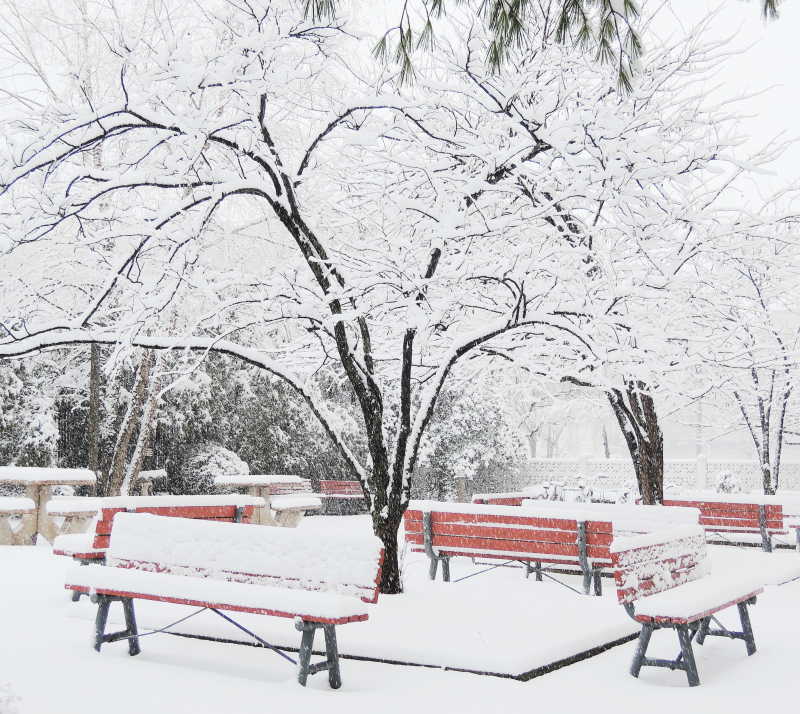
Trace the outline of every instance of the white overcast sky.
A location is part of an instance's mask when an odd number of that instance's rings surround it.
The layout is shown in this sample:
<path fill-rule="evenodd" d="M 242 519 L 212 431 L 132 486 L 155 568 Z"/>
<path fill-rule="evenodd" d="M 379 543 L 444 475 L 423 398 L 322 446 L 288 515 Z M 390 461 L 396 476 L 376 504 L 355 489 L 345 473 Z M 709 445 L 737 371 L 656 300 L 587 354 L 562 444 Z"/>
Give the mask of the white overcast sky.
<path fill-rule="evenodd" d="M 761 0 L 715 0 L 672 0 L 668 5 L 674 22 L 681 22 L 688 30 L 708 12 L 719 9 L 711 31 L 715 40 L 730 37 L 730 48 L 743 48 L 742 53 L 727 60 L 720 74 L 720 96 L 735 97 L 745 94 L 765 92 L 742 103 L 741 107 L 749 116 L 745 121 L 744 132 L 750 139 L 750 148 L 754 149 L 780 134 L 793 139 L 800 137 L 800 2 L 786 0 L 781 6 L 780 18 L 765 23 L 761 11 Z M 759 186 L 769 192 L 791 183 L 800 184 L 800 142 L 787 150 L 774 166 L 774 175 L 759 177 Z"/>

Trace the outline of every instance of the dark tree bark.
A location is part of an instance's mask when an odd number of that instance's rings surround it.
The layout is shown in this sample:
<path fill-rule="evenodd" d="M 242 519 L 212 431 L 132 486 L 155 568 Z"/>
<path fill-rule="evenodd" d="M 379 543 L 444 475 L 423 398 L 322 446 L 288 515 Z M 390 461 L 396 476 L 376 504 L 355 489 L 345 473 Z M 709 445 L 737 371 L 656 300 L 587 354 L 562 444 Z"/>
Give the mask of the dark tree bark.
<path fill-rule="evenodd" d="M 99 452 L 100 410 L 100 346 L 96 344 L 91 344 L 90 351 L 89 396 L 87 423 L 87 456 L 88 468 L 96 474 L 99 474 Z"/>
<path fill-rule="evenodd" d="M 624 437 L 630 453 L 643 503 L 647 505 L 659 504 L 663 502 L 664 458 L 663 460 L 663 435 L 659 424 L 654 402 L 646 384 L 640 381 L 628 381 L 623 389 L 612 389 L 606 393 Z"/>

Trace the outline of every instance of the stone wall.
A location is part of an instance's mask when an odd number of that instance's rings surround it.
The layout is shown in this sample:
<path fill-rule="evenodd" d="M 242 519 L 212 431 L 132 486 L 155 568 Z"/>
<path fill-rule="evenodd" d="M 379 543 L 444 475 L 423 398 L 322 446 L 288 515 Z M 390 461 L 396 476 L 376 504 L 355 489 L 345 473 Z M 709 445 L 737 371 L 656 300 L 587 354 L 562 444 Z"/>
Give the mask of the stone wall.
<path fill-rule="evenodd" d="M 515 486 L 519 488 L 544 482 L 562 482 L 568 486 L 575 485 L 580 477 L 592 482 L 602 475 L 609 487 L 621 487 L 635 483 L 634 471 L 630 459 L 564 459 L 536 459 L 528 461 L 521 469 L 520 482 Z M 665 460 L 665 483 L 667 487 L 684 488 L 715 488 L 720 472 L 731 472 L 744 491 L 761 491 L 761 473 L 759 465 L 753 461 L 743 460 L 709 460 L 701 459 Z M 780 487 L 789 490 L 800 490 L 800 462 L 785 462 L 781 465 Z"/>

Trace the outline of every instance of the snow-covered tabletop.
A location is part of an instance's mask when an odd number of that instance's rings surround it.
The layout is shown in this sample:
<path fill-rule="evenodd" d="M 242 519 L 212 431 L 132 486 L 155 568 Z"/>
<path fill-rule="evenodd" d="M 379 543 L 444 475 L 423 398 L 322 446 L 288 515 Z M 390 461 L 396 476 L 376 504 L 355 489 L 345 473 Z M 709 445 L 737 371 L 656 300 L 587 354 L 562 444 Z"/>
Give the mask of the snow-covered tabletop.
<path fill-rule="evenodd" d="M 214 477 L 215 486 L 226 488 L 247 488 L 249 495 L 264 498 L 267 507 L 255 514 L 255 522 L 263 525 L 296 527 L 307 511 L 321 508 L 321 502 L 312 495 L 309 479 L 290 474 L 227 474 Z"/>
<path fill-rule="evenodd" d="M 95 473 L 87 469 L 46 468 L 32 467 L 22 467 L 2 466 L 0 470 L 0 483 L 40 486 L 51 485 L 93 485 L 97 479 Z"/>
<path fill-rule="evenodd" d="M 266 474 L 236 474 L 234 475 L 222 475 L 214 477 L 214 483 L 219 486 L 243 487 L 262 486 L 267 486 L 275 484 L 306 484 L 308 480 L 296 475 Z"/>
<path fill-rule="evenodd" d="M 34 511 L 36 507 L 34 501 L 31 499 L 23 497 L 0 497 L 0 513 L 18 513 L 23 512 L 30 513 Z"/>
<path fill-rule="evenodd" d="M 79 513 L 86 514 L 92 514 L 97 512 L 101 499 L 89 497 L 54 497 L 46 503 L 46 510 L 48 515 L 63 516 Z"/>
<path fill-rule="evenodd" d="M 26 497 L 34 501 L 36 509 L 33 526 L 32 541 L 36 542 L 36 537 L 40 534 L 51 543 L 59 531 L 60 527 L 48 514 L 47 505 L 52 496 L 52 486 L 61 485 L 77 486 L 82 485 L 93 485 L 96 481 L 96 474 L 88 469 L 47 468 L 2 466 L 0 470 L 0 483 L 25 486 Z"/>

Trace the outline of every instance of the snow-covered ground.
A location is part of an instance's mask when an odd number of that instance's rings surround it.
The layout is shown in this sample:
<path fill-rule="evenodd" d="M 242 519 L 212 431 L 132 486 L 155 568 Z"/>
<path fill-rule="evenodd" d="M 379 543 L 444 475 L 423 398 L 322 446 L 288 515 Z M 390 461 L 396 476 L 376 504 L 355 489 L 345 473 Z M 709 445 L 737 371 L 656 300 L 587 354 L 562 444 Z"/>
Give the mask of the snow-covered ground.
<path fill-rule="evenodd" d="M 742 642 L 713 637 L 696 650 L 702 685 L 690 690 L 682 672 L 645 669 L 637 681 L 627 673 L 634 646 L 632 642 L 526 682 L 431 668 L 404 666 L 346 659 L 342 662 L 343 688 L 329 691 L 324 673 L 310 678 L 306 690 L 295 684 L 293 667 L 273 653 L 257 648 L 163 635 L 144 638 L 141 655 L 130 659 L 123 643 L 107 644 L 100 655 L 91 649 L 93 607 L 86 599 L 72 604 L 63 588 L 63 575 L 70 563 L 52 556 L 47 548 L 0 547 L 0 714 L 131 713 L 177 712 L 243 714 L 267 711 L 403 712 L 414 706 L 421 712 L 527 712 L 532 710 L 573 712 L 583 710 L 666 713 L 683 710 L 733 714 L 792 702 L 800 624 L 797 614 L 800 580 L 767 590 L 751 613 L 759 652 L 748 659 Z M 499 569 L 459 583 L 427 583 L 425 559 L 415 554 L 406 561 L 407 595 L 382 598 L 369 622 L 340 627 L 340 649 L 370 656 L 507 671 L 538 666 L 593 642 L 632 628 L 614 601 L 611 581 L 603 581 L 608 594 L 601 599 L 579 596 L 553 583 L 525 582 L 518 570 Z M 754 549 L 712 547 L 713 570 L 759 569 L 765 572 L 800 573 L 800 556 L 790 550 L 768 555 Z M 320 531 L 369 529 L 365 517 L 306 518 L 300 528 Z M 139 602 L 140 630 L 168 622 L 186 609 Z M 297 645 L 290 621 L 263 617 L 247 621 L 262 634 Z M 655 633 L 649 656 L 674 657 L 678 647 L 673 632 Z M 196 619 L 184 627 L 215 636 L 238 637 L 223 621 Z M 454 562 L 454 578 L 477 570 L 466 558 Z M 722 620 L 735 623 L 734 611 Z"/>

